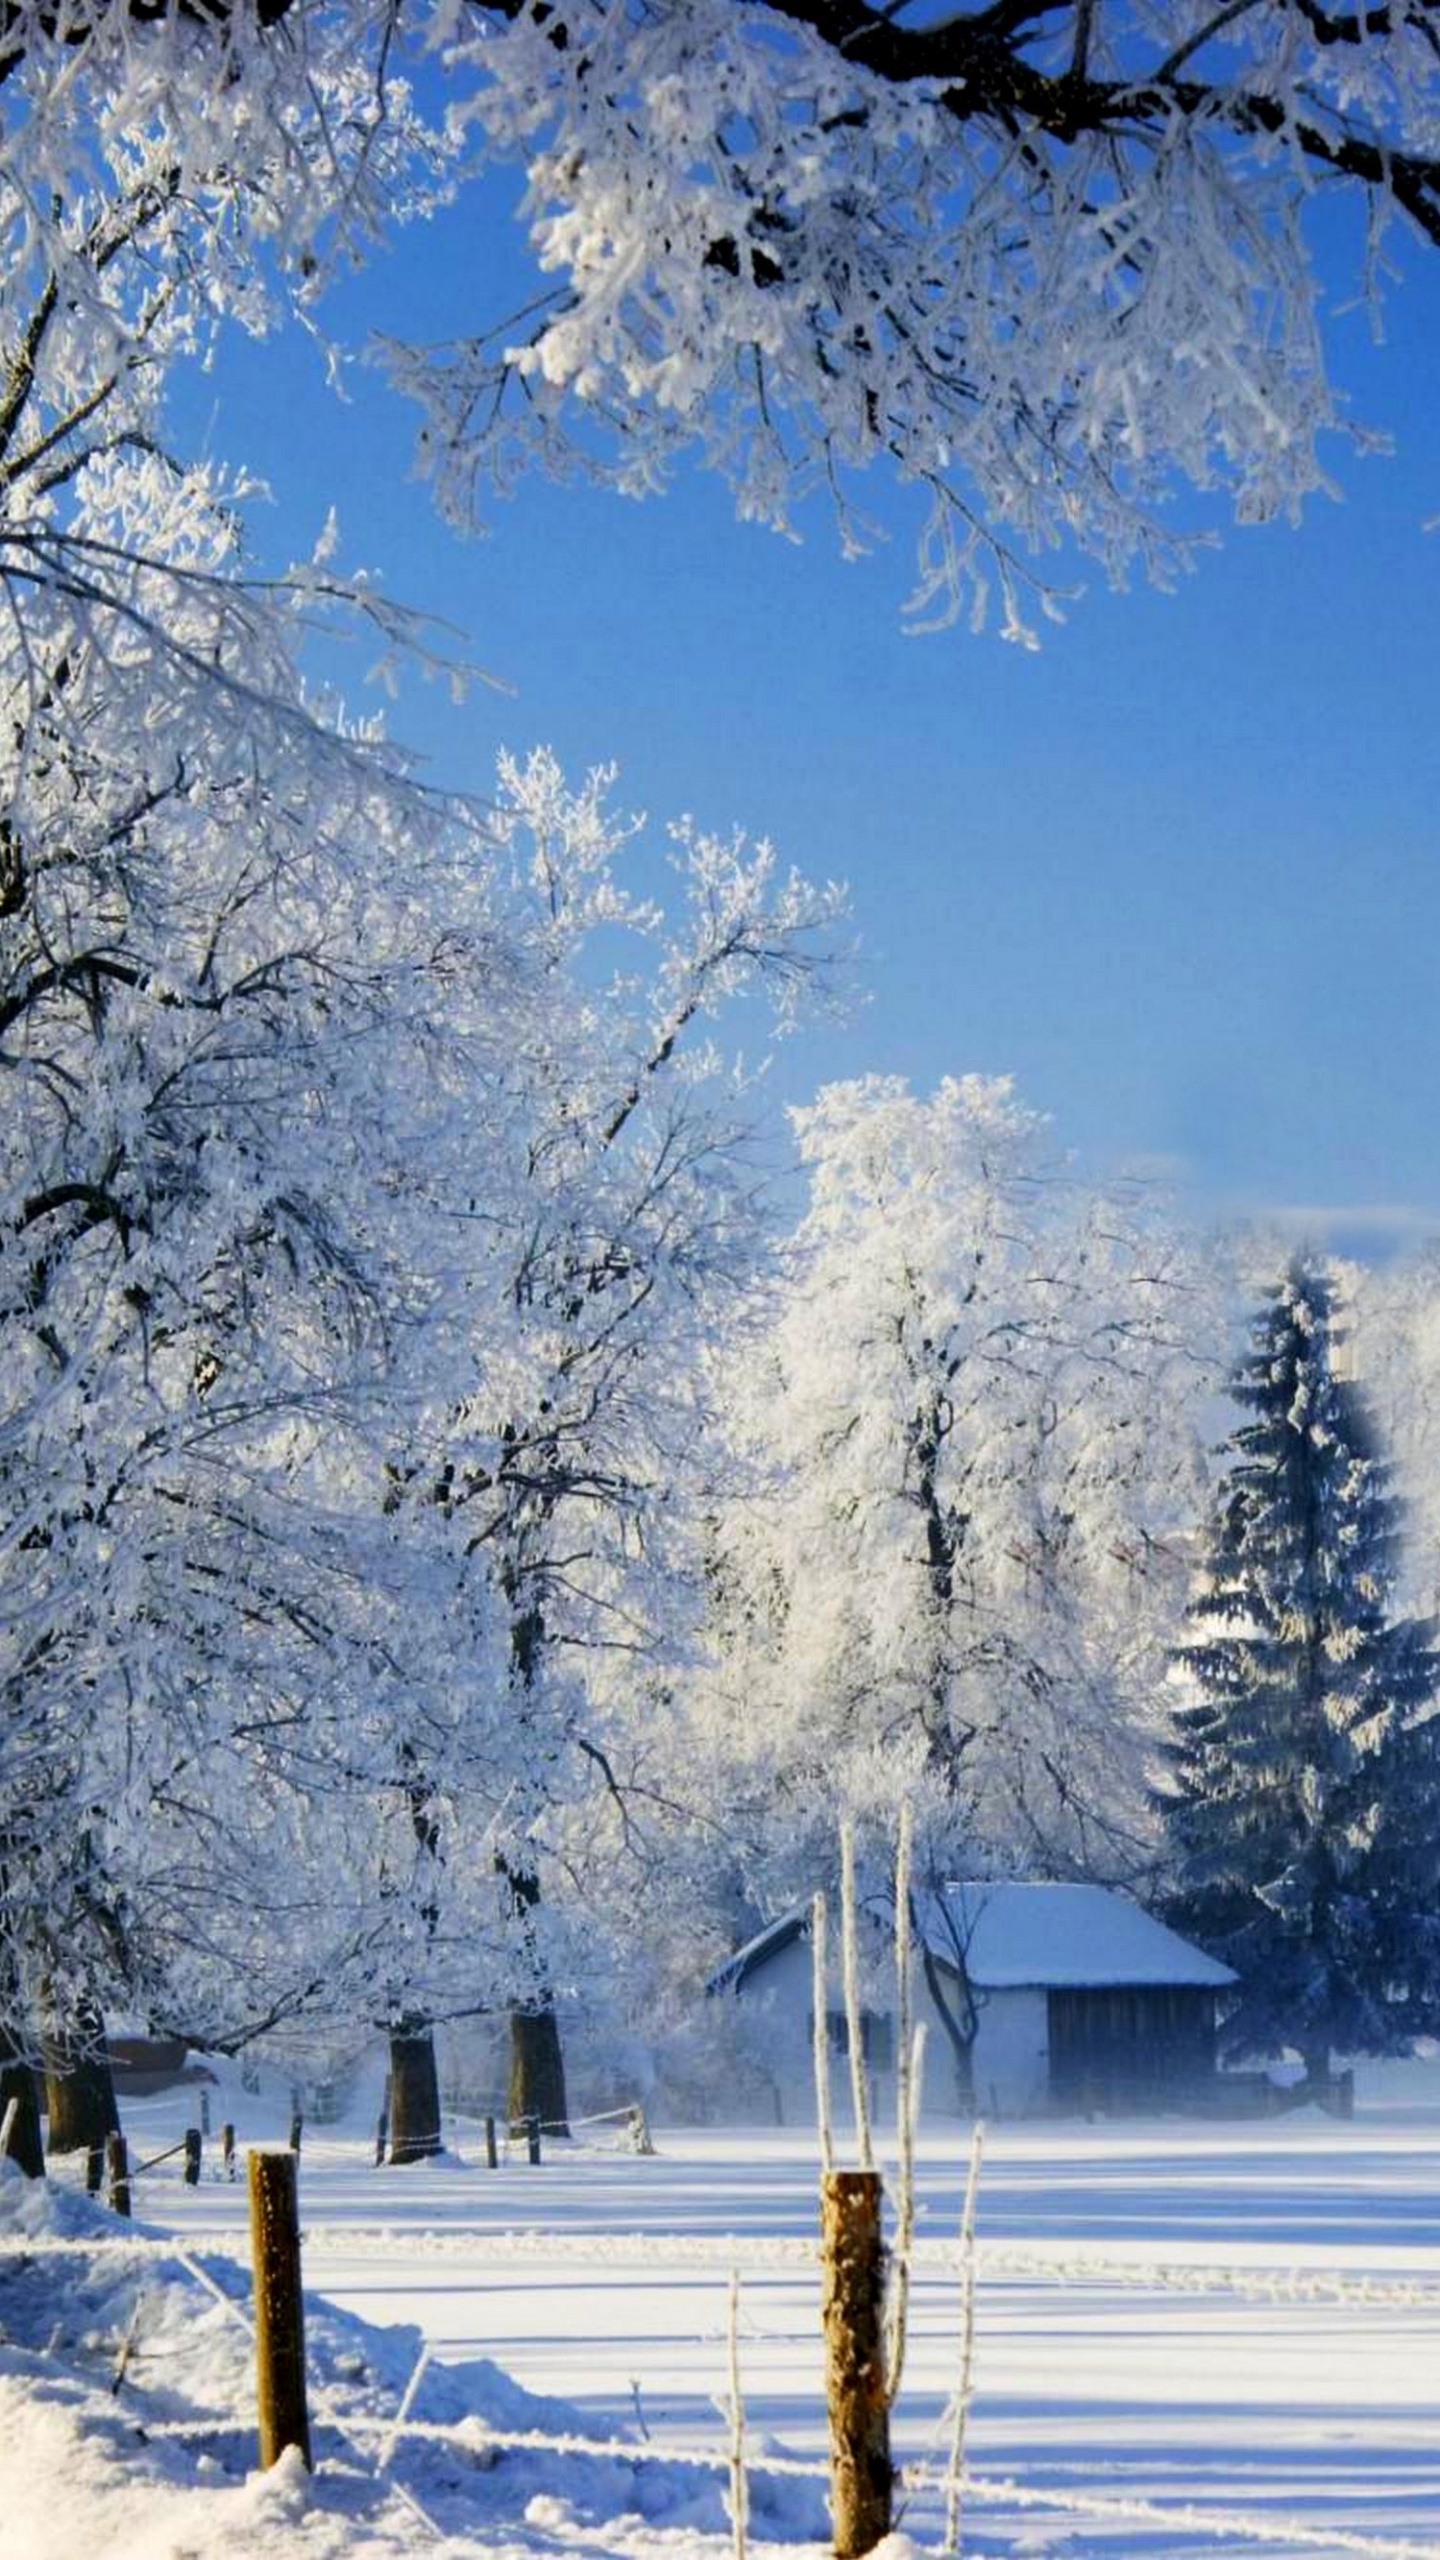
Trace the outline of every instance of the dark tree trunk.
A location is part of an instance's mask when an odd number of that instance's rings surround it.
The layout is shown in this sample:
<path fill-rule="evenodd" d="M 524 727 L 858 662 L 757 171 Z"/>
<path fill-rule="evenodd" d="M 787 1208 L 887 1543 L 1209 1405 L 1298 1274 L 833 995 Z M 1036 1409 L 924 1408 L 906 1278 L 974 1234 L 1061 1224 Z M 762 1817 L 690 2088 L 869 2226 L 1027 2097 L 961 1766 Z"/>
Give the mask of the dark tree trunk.
<path fill-rule="evenodd" d="M 425 2020 L 406 2019 L 390 2035 L 390 2161 L 395 2166 L 435 2157 L 443 2148 L 438 2080 L 432 2029 Z"/>
<path fill-rule="evenodd" d="M 1330 2093 L 1332 2049 L 1328 2039 L 1316 2041 L 1308 2041 L 1301 2046 L 1306 2074 L 1304 2088 L 1308 2097 L 1323 2101 Z"/>
<path fill-rule="evenodd" d="M 44 2062 L 49 2154 L 55 2155 L 102 2148 L 108 2134 L 121 2130 L 111 2067 L 104 2040 L 104 2022 L 98 2010 L 85 2011 L 75 2032 L 55 2032 L 44 2038 Z"/>
<path fill-rule="evenodd" d="M 9 2036 L 0 2032 L 0 2120 L 13 2098 L 17 2103 L 17 2111 L 6 2154 L 28 2178 L 42 2178 L 45 2173 L 40 2113 L 34 2069 Z"/>
<path fill-rule="evenodd" d="M 508 2112 L 512 2125 L 534 2116 L 551 2135 L 568 2135 L 568 2106 L 558 2022 L 545 1970 L 535 1943 L 533 1920 L 541 1900 L 540 1878 L 532 1867 L 512 1867 L 503 1859 L 496 1861 L 508 1887 L 513 1911 L 518 1918 L 535 1986 L 534 1997 L 510 2011 L 511 2053 Z"/>
<path fill-rule="evenodd" d="M 951 2050 L 955 2070 L 957 2101 L 962 2113 L 971 2115 L 975 2113 L 974 2044 L 978 2021 L 973 1999 L 963 1984 L 956 1996 L 951 1994 L 931 1949 L 921 1941 L 922 1968 L 928 1991 Z"/>
<path fill-rule="evenodd" d="M 562 2051 L 554 2006 L 548 2003 L 510 2013 L 511 2053 L 509 2088 L 509 2113 L 512 2126 L 534 2116 L 548 2135 L 568 2135 L 568 2107 Z"/>
<path fill-rule="evenodd" d="M 0 2121 L 13 2099 L 17 2110 L 8 2145 L 8 2156 L 28 2178 L 43 2178 L 45 2172 L 38 2092 L 35 2075 L 21 2031 L 29 2015 L 22 1985 L 12 1911 L 7 1843 L 5 1856 L 0 1857 L 0 1913 L 6 1914 L 6 1926 L 0 1930 Z"/>

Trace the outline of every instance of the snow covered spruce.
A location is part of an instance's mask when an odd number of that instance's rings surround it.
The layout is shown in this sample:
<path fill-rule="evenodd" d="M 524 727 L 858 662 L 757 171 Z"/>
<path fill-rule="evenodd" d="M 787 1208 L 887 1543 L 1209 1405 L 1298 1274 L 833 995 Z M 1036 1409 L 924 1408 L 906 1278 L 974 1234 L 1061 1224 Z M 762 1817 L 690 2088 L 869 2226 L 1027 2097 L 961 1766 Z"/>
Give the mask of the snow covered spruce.
<path fill-rule="evenodd" d="M 1195 1701 L 1178 1712 L 1162 1811 L 1174 1876 L 1174 1915 L 1236 1968 L 1240 1987 L 1224 2029 L 1230 2050 L 1253 2058 L 1292 2044 L 1304 2056 L 1309 2084 L 1326 2089 L 1333 2051 L 1398 2054 L 1435 2022 L 1440 1972 L 1434 1845 L 1440 1825 L 1440 1728 L 1434 1705 L 1440 1670 L 1431 1623 L 1389 1614 L 1399 1570 L 1400 1511 L 1358 1389 L 1337 1371 L 1332 1287 L 1315 1265 L 1296 1261 L 1273 1291 L 1230 1391 L 1250 1415 L 1227 1443 L 1203 1575 L 1176 1664 Z"/>

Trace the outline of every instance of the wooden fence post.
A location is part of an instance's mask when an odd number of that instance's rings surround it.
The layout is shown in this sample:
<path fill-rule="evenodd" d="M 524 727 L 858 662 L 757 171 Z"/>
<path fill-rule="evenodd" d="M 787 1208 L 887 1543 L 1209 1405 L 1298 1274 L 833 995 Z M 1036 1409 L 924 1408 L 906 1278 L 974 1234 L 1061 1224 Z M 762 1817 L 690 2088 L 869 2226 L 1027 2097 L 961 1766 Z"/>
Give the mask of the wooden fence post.
<path fill-rule="evenodd" d="M 221 2128 L 221 2146 L 222 2166 L 227 2177 L 232 2181 L 235 2177 L 235 2131 L 233 2123 L 226 2121 Z"/>
<path fill-rule="evenodd" d="M 87 2148 L 85 2184 L 87 2194 L 95 2195 L 100 2192 L 104 2177 L 104 2144 L 94 2143 Z"/>
<path fill-rule="evenodd" d="M 484 2131 L 487 2166 L 492 2170 L 498 2167 L 498 2155 L 496 2133 L 496 2121 L 493 2115 L 487 2115 L 484 2119 Z"/>
<path fill-rule="evenodd" d="M 826 2349 L 834 2549 L 838 2560 L 862 2560 L 891 2530 L 892 2467 L 890 2458 L 888 2396 L 883 2347 L 884 2271 L 880 2175 L 872 2170 L 829 2171 L 822 2179 L 822 2311 Z"/>
<path fill-rule="evenodd" d="M 123 2134 L 114 2131 L 105 2138 L 105 2153 L 110 2205 L 122 2217 L 131 2218 L 132 2205 L 127 2146 Z"/>
<path fill-rule="evenodd" d="M 298 2109 L 292 2113 L 289 2132 L 289 2150 L 298 2157 L 301 2151 L 303 2134 L 303 2116 Z"/>
<path fill-rule="evenodd" d="M 294 2150 L 249 2150 L 248 2181 L 253 2265 L 257 2388 L 261 2468 L 271 2468 L 291 2445 L 297 2447 L 308 2470 L 312 2464 L 306 2388 L 297 2191 L 297 2162 Z"/>
<path fill-rule="evenodd" d="M 541 2165 L 541 2131 L 539 2117 L 533 2114 L 525 2119 L 529 2165 Z"/>
<path fill-rule="evenodd" d="M 188 2128 L 184 2135 L 184 2157 L 183 2180 L 187 2186 L 196 2187 L 200 2183 L 202 2151 L 202 2134 L 197 2128 Z"/>

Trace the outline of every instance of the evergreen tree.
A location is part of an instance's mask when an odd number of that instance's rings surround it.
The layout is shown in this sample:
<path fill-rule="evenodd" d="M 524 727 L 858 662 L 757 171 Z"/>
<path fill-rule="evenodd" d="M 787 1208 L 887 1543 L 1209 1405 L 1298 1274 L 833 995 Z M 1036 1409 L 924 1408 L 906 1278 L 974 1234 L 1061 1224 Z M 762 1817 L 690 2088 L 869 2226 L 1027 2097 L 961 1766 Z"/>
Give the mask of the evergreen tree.
<path fill-rule="evenodd" d="M 1270 1295 L 1231 1390 L 1251 1417 L 1233 1435 L 1210 1537 L 1203 1590 L 1188 1609 L 1188 1639 L 1174 1655 L 1192 1690 L 1167 1751 L 1171 1782 L 1161 1800 L 1177 1882 L 1171 1916 L 1236 1969 L 1239 1989 L 1224 2039 L 1239 2054 L 1298 2047 L 1312 2081 L 1328 2076 L 1331 2051 L 1394 2053 L 1431 2017 L 1440 1962 L 1432 1854 L 1440 1810 L 1440 1725 L 1429 1720 L 1440 1671 L 1430 1623 L 1390 1617 L 1401 1517 L 1359 1393 L 1335 1371 L 1331 1288 L 1315 1266 L 1298 1259 Z"/>

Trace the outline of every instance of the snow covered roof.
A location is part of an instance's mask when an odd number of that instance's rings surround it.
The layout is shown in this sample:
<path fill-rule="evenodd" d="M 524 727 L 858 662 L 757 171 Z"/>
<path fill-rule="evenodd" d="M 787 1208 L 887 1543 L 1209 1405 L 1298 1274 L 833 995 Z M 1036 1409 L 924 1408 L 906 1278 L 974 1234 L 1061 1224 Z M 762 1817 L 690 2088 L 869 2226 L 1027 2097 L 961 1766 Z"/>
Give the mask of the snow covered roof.
<path fill-rule="evenodd" d="M 1222 1988 L 1235 1979 L 1230 1969 L 1203 1953 L 1118 1891 L 1091 1884 L 1003 1882 L 948 1884 L 943 1896 L 916 1894 L 917 1927 L 934 1958 L 955 1967 L 958 1941 L 976 1989 L 1169 1987 Z M 709 1992 L 739 1989 L 751 1974 L 808 1930 L 807 1911 L 786 1914 L 746 1943 L 709 1979 Z"/>
<path fill-rule="evenodd" d="M 957 1934 L 970 1976 L 977 1988 L 1224 1987 L 1236 1978 L 1228 1967 L 1206 1955 L 1120 1892 L 1092 1884 L 1003 1882 L 949 1884 L 942 1897 L 917 1894 L 917 1922 L 927 1944 L 938 1959 L 955 1963 Z"/>
<path fill-rule="evenodd" d="M 742 1946 L 706 1980 L 706 1991 L 710 1994 L 739 1989 L 752 1972 L 803 1934 L 808 1934 L 808 1910 L 793 1911 L 773 1922 Z"/>

